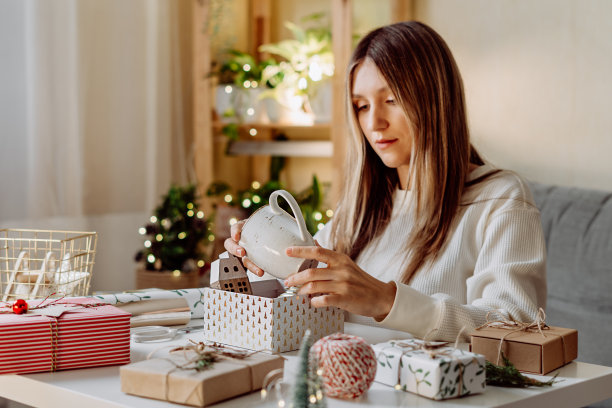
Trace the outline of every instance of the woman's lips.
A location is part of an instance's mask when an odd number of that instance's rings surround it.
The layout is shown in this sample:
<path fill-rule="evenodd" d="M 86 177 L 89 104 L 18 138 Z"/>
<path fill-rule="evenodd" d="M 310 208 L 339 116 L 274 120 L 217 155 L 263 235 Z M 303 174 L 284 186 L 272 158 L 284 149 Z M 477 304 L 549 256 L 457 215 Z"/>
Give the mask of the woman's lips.
<path fill-rule="evenodd" d="M 389 139 L 385 140 L 380 140 L 375 142 L 375 143 L 378 148 L 383 150 L 389 147 L 396 142 L 397 142 L 398 139 Z"/>

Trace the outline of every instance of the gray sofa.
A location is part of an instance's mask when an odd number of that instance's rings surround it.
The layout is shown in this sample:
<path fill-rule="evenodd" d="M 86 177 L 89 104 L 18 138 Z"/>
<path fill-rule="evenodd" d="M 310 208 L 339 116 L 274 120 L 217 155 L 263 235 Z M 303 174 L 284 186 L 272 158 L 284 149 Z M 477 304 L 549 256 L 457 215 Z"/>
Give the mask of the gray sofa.
<path fill-rule="evenodd" d="M 547 245 L 547 269 L 548 291 L 546 312 L 548 325 L 578 329 L 579 343 L 578 361 L 608 366 L 612 366 L 612 192 L 608 192 L 529 183 L 536 203 L 541 212 L 542 223 Z M 596 405 L 612 407 L 612 399 Z"/>

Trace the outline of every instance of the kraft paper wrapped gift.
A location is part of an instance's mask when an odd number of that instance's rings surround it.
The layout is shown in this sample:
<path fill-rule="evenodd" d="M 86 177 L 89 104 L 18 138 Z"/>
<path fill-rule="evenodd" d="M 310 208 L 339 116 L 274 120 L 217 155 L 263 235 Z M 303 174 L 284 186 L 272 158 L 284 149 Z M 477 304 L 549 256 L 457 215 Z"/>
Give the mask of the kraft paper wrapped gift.
<path fill-rule="evenodd" d="M 577 330 L 544 325 L 543 331 L 531 329 L 527 331 L 498 327 L 481 327 L 471 334 L 471 351 L 484 355 L 487 360 L 495 364 L 503 365 L 500 353 L 500 346 L 503 353 L 518 370 L 526 372 L 544 375 L 568 363 L 577 358 L 578 342 L 578 335 Z"/>
<path fill-rule="evenodd" d="M 484 356 L 452 347 L 442 345 L 437 348 L 429 349 L 424 349 L 422 340 L 408 339 L 376 344 L 372 346 L 376 354 L 378 362 L 375 381 L 406 391 L 435 400 L 439 400 L 465 396 L 484 392 L 486 375 Z"/>
<path fill-rule="evenodd" d="M 211 367 L 201 370 L 178 368 L 194 357 L 195 353 L 173 352 L 162 358 L 148 359 L 120 367 L 121 391 L 128 394 L 194 406 L 202 407 L 262 388 L 264 379 L 269 372 L 273 370 L 283 368 L 284 359 L 280 356 L 263 353 L 255 353 L 244 359 L 224 359 L 214 362 Z"/>
<path fill-rule="evenodd" d="M 27 301 L 31 310 L 25 315 L 9 314 L 0 314 L 0 374 L 15 373 L 19 374 L 111 365 L 126 364 L 130 362 L 130 314 L 109 305 L 103 305 L 92 307 L 82 307 L 81 304 L 97 302 L 90 299 L 80 298 L 65 298 L 60 300 L 48 300 L 43 303 L 50 306 L 39 309 L 33 309 L 41 300 Z"/>
<path fill-rule="evenodd" d="M 313 341 L 333 333 L 342 332 L 344 325 L 344 312 L 334 307 L 315 308 L 310 305 L 310 298 L 302 296 L 278 297 L 278 293 L 283 293 L 285 288 L 276 279 L 251 282 L 253 295 L 225 291 L 214 289 L 206 289 L 205 296 L 204 336 L 206 340 L 254 350 L 268 350 L 274 352 L 283 352 L 297 350 L 306 330 L 310 329 Z"/>

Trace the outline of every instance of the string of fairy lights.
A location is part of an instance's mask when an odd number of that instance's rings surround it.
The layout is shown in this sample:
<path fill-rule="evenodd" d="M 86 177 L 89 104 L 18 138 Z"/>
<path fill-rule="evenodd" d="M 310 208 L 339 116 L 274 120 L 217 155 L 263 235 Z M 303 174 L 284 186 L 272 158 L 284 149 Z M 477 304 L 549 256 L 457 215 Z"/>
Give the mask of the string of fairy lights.
<path fill-rule="evenodd" d="M 197 251 L 198 245 L 207 240 L 211 243 L 215 241 L 215 235 L 212 229 L 210 219 L 207 223 L 205 214 L 192 200 L 185 202 L 177 199 L 178 207 L 176 208 L 169 204 L 167 195 L 164 202 L 149 219 L 149 223 L 138 229 L 139 234 L 144 236 L 148 235 L 143 244 L 145 248 L 137 253 L 136 260 L 143 261 L 149 265 L 148 270 L 168 270 L 168 265 L 175 261 L 171 270 L 173 275 L 178 277 L 187 270 L 204 267 L 206 264 L 204 251 Z M 236 206 L 244 210 L 248 215 L 263 205 L 267 204 L 267 196 L 258 181 L 252 181 L 251 190 L 241 195 L 225 194 L 222 199 L 228 206 Z M 305 218 L 311 218 L 310 231 L 321 230 L 334 213 L 332 209 L 323 211 L 302 208 Z M 233 225 L 239 220 L 235 217 L 231 217 L 228 221 L 229 226 Z M 188 265 L 183 264 L 179 265 L 189 254 Z M 196 196 L 186 195 L 191 200 Z M 168 214 L 162 218 L 156 215 Z"/>
<path fill-rule="evenodd" d="M 314 211 L 311 216 L 317 222 L 316 226 L 317 230 L 321 230 L 325 226 L 324 214 L 327 219 L 332 218 L 334 213 L 332 209 L 328 209 L 323 213 L 320 211 Z M 254 204 L 257 205 L 261 203 L 263 199 L 260 195 L 255 193 L 252 196 L 243 198 L 240 203 L 241 208 L 247 210 L 253 206 Z M 230 205 L 234 203 L 235 197 L 230 193 L 225 194 L 223 198 L 224 202 Z M 252 189 L 256 191 L 261 188 L 261 184 L 257 181 L 253 181 L 251 185 Z M 239 220 L 233 216 L 229 221 L 230 226 L 236 223 Z"/>

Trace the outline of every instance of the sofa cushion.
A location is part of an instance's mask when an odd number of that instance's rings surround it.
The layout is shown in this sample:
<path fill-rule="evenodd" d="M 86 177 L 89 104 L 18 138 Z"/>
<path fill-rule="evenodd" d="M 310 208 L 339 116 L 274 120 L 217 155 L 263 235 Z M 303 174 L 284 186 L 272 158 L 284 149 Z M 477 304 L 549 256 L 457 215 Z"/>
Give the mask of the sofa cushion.
<path fill-rule="evenodd" d="M 542 223 L 547 245 L 547 271 L 548 291 L 546 312 L 548 325 L 576 328 L 579 332 L 579 361 L 612 366 L 612 286 L 612 193 L 592 190 L 547 185 L 531 182 L 530 186 L 536 203 L 541 212 Z"/>

